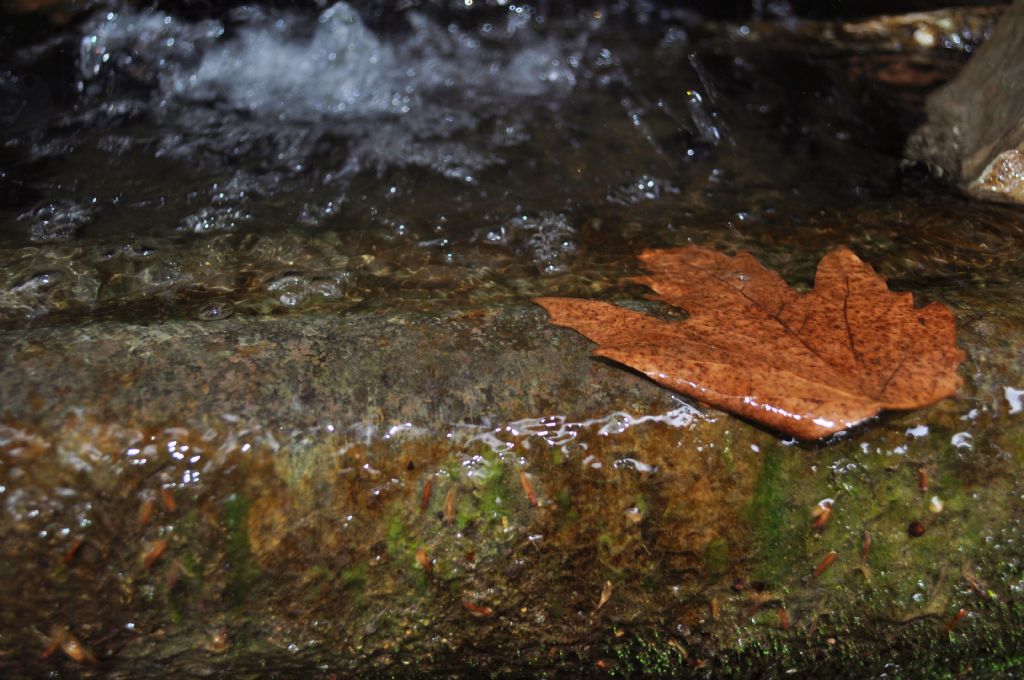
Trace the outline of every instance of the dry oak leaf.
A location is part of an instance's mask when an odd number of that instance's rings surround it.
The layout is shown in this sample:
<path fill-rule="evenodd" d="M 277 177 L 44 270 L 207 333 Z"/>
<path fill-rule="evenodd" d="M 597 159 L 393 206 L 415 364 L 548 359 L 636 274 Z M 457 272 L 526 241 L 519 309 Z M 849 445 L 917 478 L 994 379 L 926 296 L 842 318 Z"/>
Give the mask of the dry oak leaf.
<path fill-rule="evenodd" d="M 855 425 L 885 409 L 915 409 L 954 395 L 961 381 L 956 372 L 965 355 L 956 345 L 955 318 L 940 302 L 914 309 L 911 293 L 891 293 L 882 277 L 844 246 L 826 254 L 818 264 L 814 289 L 802 295 L 791 289 L 776 272 L 766 269 L 745 251 L 731 257 L 696 245 L 679 248 L 642 251 L 640 258 L 649 275 L 630 279 L 656 291 L 648 298 L 687 310 L 689 318 L 673 323 L 602 302 L 569 298 L 534 298 L 549 312 L 551 323 L 575 330 L 599 345 L 593 354 L 609 358 L 642 372 L 665 387 L 803 439 L 818 439 Z"/>

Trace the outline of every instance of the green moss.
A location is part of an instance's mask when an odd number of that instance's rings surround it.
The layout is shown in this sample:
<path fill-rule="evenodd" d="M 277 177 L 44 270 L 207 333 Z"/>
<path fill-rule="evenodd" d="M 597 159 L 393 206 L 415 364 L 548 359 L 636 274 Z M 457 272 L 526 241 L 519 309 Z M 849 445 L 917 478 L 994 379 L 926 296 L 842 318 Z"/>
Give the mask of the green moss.
<path fill-rule="evenodd" d="M 201 573 L 201 563 L 200 559 L 196 553 L 189 551 L 184 554 L 181 558 L 183 577 L 191 581 L 197 578 L 197 575 Z"/>
<path fill-rule="evenodd" d="M 229 575 L 229 581 L 225 596 L 231 606 L 241 606 L 256 584 L 260 575 L 258 568 L 252 563 L 250 542 L 248 532 L 248 515 L 251 503 L 247 497 L 241 494 L 230 494 L 223 504 L 225 535 L 224 552 Z"/>
<path fill-rule="evenodd" d="M 423 570 L 416 562 L 416 552 L 420 544 L 402 516 L 395 514 L 390 517 L 387 523 L 388 534 L 387 543 L 387 551 L 397 568 L 397 573 L 404 579 L 411 582 L 419 592 L 425 591 L 427 584 L 427 577 Z"/>
<path fill-rule="evenodd" d="M 478 494 L 480 512 L 484 519 L 493 522 L 499 520 L 501 516 L 508 514 L 509 510 L 508 505 L 510 500 L 505 483 L 506 470 L 501 460 L 492 454 L 487 461 Z"/>
<path fill-rule="evenodd" d="M 367 578 L 367 572 L 368 568 L 365 562 L 359 562 L 342 569 L 339 575 L 339 583 L 342 588 L 346 590 L 356 590 L 360 589 L 365 585 Z"/>
<path fill-rule="evenodd" d="M 830 618 L 830 625 L 813 633 L 778 630 L 776 610 L 763 610 L 754 617 L 761 625 L 747 626 L 734 645 L 721 647 L 711 656 L 703 645 L 691 647 L 657 629 L 637 630 L 619 639 L 608 636 L 608 641 L 578 659 L 569 654 L 559 654 L 558 660 L 571 675 L 590 676 L 584 669 L 593 669 L 600 659 L 602 671 L 593 676 L 688 678 L 819 677 L 879 677 L 893 675 L 934 680 L 962 677 L 1014 677 L 1024 666 L 1024 629 L 1018 624 L 1024 614 L 1019 606 L 993 602 L 979 605 L 975 623 L 966 619 L 949 635 L 939 623 L 923 620 L 901 625 L 884 625 L 877 621 L 843 617 Z M 886 654 L 878 654 L 877 635 L 888 639 Z M 846 635 L 836 636 L 833 626 L 841 625 Z M 984 631 L 971 628 L 984 625 Z"/>
<path fill-rule="evenodd" d="M 308 568 L 303 576 L 303 580 L 310 582 L 322 581 L 331 577 L 332 573 L 329 569 L 322 565 L 315 565 Z"/>
<path fill-rule="evenodd" d="M 443 472 L 453 483 L 456 482 L 460 479 L 462 474 L 461 461 L 457 459 L 451 459 L 443 468 Z"/>
<path fill-rule="evenodd" d="M 804 541 L 808 532 L 806 522 L 800 522 L 793 509 L 789 507 L 786 490 L 788 481 L 785 469 L 786 459 L 799 453 L 773 446 L 765 446 L 763 452 L 763 465 L 750 503 L 747 509 L 747 522 L 751 529 L 755 556 L 753 577 L 759 580 L 775 584 L 794 570 L 796 561 L 805 555 Z"/>
<path fill-rule="evenodd" d="M 387 552 L 395 561 L 404 561 L 412 558 L 414 551 L 413 540 L 409 533 L 402 517 L 396 514 L 388 518 L 387 527 Z"/>
<path fill-rule="evenodd" d="M 185 620 L 189 604 L 195 596 L 200 584 L 198 576 L 200 572 L 198 557 L 192 552 L 185 552 L 179 560 L 179 572 L 176 582 L 172 587 L 166 590 L 166 604 L 172 623 L 178 624 Z"/>
<path fill-rule="evenodd" d="M 704 569 L 707 576 L 713 578 L 724 575 L 728 569 L 728 542 L 722 537 L 716 537 L 709 542 L 704 551 L 703 560 Z"/>
<path fill-rule="evenodd" d="M 871 545 L 867 557 L 866 564 L 872 571 L 873 577 L 876 581 L 888 574 L 898 555 L 897 543 L 892 541 L 885 532 L 872 531 Z"/>
<path fill-rule="evenodd" d="M 479 519 L 479 514 L 476 508 L 469 503 L 463 502 L 458 502 L 456 508 L 456 516 L 455 523 L 459 532 L 464 531 L 471 522 Z"/>
<path fill-rule="evenodd" d="M 66 584 L 68 580 L 68 571 L 67 564 L 63 561 L 55 562 L 50 572 L 50 578 L 55 585 L 62 586 Z"/>
<path fill-rule="evenodd" d="M 668 644 L 659 633 L 655 632 L 648 636 L 638 635 L 627 642 L 617 646 L 614 651 L 618 662 L 611 671 L 611 675 L 617 677 L 677 677 L 684 674 L 690 675 L 687 661 L 679 646 Z"/>
<path fill-rule="evenodd" d="M 504 463 L 495 453 L 489 452 L 483 454 L 484 462 L 470 494 L 459 496 L 456 509 L 456 527 L 462 532 L 471 524 L 481 523 L 485 526 L 491 526 L 501 521 L 502 516 L 507 518 L 514 508 L 512 493 L 507 484 L 508 472 Z"/>

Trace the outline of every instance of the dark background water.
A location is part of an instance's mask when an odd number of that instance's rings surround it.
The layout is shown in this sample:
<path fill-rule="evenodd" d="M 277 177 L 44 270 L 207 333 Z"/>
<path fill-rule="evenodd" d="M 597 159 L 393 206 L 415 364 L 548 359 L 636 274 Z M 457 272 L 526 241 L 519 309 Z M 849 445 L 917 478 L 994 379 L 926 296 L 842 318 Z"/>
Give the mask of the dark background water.
<path fill-rule="evenodd" d="M 931 223 L 944 224 L 951 212 L 988 229 L 999 209 L 970 206 L 901 160 L 904 137 L 921 120 L 924 95 L 953 74 L 981 36 L 962 31 L 931 49 L 895 50 L 888 46 L 842 43 L 802 16 L 853 16 L 872 10 L 866 3 L 695 3 L 684 7 L 654 3 L 508 5 L 495 3 L 280 5 L 191 4 L 98 6 L 54 25 L 36 16 L 9 15 L 1 34 L 0 231 L 0 324 L 48 323 L 110 316 L 220 318 L 224 313 L 435 305 L 515 299 L 548 292 L 598 294 L 619 289 L 638 248 L 697 241 L 726 248 L 750 248 L 808 274 L 819 249 L 839 241 L 871 247 L 898 241 L 915 212 L 928 205 Z"/>

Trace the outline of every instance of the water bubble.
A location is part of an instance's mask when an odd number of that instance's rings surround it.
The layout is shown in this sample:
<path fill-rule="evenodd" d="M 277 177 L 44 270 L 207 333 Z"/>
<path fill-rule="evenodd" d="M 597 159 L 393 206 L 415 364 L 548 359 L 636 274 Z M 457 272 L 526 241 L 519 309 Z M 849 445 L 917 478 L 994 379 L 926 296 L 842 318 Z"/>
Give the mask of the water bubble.
<path fill-rule="evenodd" d="M 927 436 L 929 432 L 929 427 L 926 425 L 916 425 L 915 427 L 909 428 L 905 432 L 907 436 L 914 438 L 922 438 Z"/>
<path fill-rule="evenodd" d="M 489 243 L 502 245 L 507 244 L 509 237 L 509 229 L 505 226 L 501 226 L 497 228 L 487 231 L 484 237 L 484 240 Z"/>
<path fill-rule="evenodd" d="M 625 457 L 617 459 L 613 462 L 613 467 L 616 469 L 632 469 L 642 473 L 652 473 L 656 471 L 656 467 L 634 458 Z"/>
<path fill-rule="evenodd" d="M 309 284 L 301 274 L 286 274 L 269 281 L 265 286 L 265 290 L 283 306 L 291 308 L 297 307 L 306 301 L 309 293 Z"/>
<path fill-rule="evenodd" d="M 324 299 L 338 299 L 343 296 L 349 276 L 347 272 L 342 272 L 332 276 L 317 276 L 312 278 L 308 287 L 310 295 Z"/>
<path fill-rule="evenodd" d="M 522 243 L 521 247 L 528 255 L 540 273 L 548 275 L 564 272 L 567 267 L 570 256 L 576 252 L 577 246 L 575 239 L 576 230 L 562 214 L 543 213 L 535 217 L 525 215 L 507 222 L 502 228 L 504 232 L 509 234 L 510 240 Z"/>
<path fill-rule="evenodd" d="M 27 278 L 15 284 L 11 291 L 13 294 L 21 296 L 30 296 L 39 294 L 44 292 L 56 285 L 64 281 L 67 277 L 67 273 L 57 270 L 45 271 L 32 274 Z"/>
<path fill-rule="evenodd" d="M 667 194 L 680 194 L 680 189 L 667 181 L 646 174 L 636 179 L 613 189 L 607 196 L 608 202 L 624 205 L 634 205 L 646 201 L 656 200 Z"/>
<path fill-rule="evenodd" d="M 20 216 L 18 220 L 29 225 L 30 240 L 37 242 L 43 242 L 67 240 L 75 236 L 80 230 L 93 219 L 93 212 L 91 208 L 71 201 L 55 201 L 41 206 Z"/>
<path fill-rule="evenodd" d="M 217 232 L 234 231 L 241 224 L 251 220 L 251 215 L 241 209 L 223 206 L 225 207 L 204 207 L 197 212 L 184 218 L 178 230 L 199 234 L 211 232 Z"/>
<path fill-rule="evenodd" d="M 205 304 L 199 311 L 198 315 L 201 320 L 210 321 L 225 319 L 233 315 L 234 307 L 232 303 L 225 301 L 216 301 Z"/>
<path fill-rule="evenodd" d="M 143 260 L 151 257 L 157 250 L 155 246 L 149 244 L 132 241 L 124 244 L 121 250 L 122 254 L 126 259 L 133 260 Z"/>
<path fill-rule="evenodd" d="M 958 449 L 970 449 L 972 446 L 972 435 L 968 432 L 960 432 L 954 434 L 951 438 L 951 444 Z"/>
<path fill-rule="evenodd" d="M 298 214 L 298 221 L 303 224 L 310 226 L 317 226 L 323 223 L 327 219 L 338 214 L 345 200 L 343 196 L 316 203 L 305 203 Z"/>
<path fill-rule="evenodd" d="M 1024 410 L 1024 405 L 1022 405 L 1022 396 L 1024 396 L 1024 390 L 1017 389 L 1010 386 L 1004 386 L 1004 396 L 1010 407 L 1008 411 L 1009 414 L 1016 414 Z"/>

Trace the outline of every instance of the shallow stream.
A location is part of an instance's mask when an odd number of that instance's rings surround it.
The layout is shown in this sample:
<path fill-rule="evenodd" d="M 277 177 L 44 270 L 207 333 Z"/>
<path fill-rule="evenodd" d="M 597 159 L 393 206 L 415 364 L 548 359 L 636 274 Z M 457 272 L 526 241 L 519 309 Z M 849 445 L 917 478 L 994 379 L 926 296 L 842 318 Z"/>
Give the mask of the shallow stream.
<path fill-rule="evenodd" d="M 1024 219 L 1019 209 L 967 200 L 900 159 L 927 93 L 955 74 L 985 33 L 954 29 L 915 46 L 873 34 L 787 16 L 731 24 L 668 8 L 557 10 L 497 2 L 479 11 L 427 8 L 368 18 L 342 2 L 315 11 L 244 5 L 198 18 L 127 4 L 102 7 L 62 27 L 0 28 L 0 330 L 4 337 L 0 414 L 2 521 L 0 667 L 75 674 L 92 666 L 68 651 L 67 626 L 110 670 L 158 674 L 167 658 L 186 670 L 260 676 L 263 663 L 318 672 L 462 672 L 497 659 L 493 674 L 585 668 L 761 674 L 754 656 L 802 665 L 872 663 L 859 646 L 878 622 L 898 654 L 973 659 L 983 643 L 1008 655 L 1020 638 L 969 626 L 1013 620 L 1022 590 L 1020 528 L 1024 327 Z M 642 248 L 690 244 L 751 253 L 803 290 L 823 252 L 847 244 L 899 289 L 951 306 L 968 356 L 962 395 L 921 413 L 888 415 L 822 444 L 803 444 L 675 396 L 620 368 L 587 358 L 585 342 L 546 325 L 528 297 L 551 294 L 634 301 L 645 291 L 629 281 Z M 833 547 L 849 562 L 818 580 L 814 565 Z M 811 530 L 811 512 L 827 500 L 837 519 Z M 925 518 L 929 536 L 908 538 L 907 522 Z M 96 603 L 93 592 L 121 599 L 118 609 Z M 477 625 L 477 645 L 459 637 Z"/>
<path fill-rule="evenodd" d="M 515 300 L 542 293 L 617 294 L 639 248 L 694 242 L 730 250 L 746 248 L 803 283 L 822 250 L 845 242 L 903 286 L 948 286 L 997 261 L 1007 274 L 1018 267 L 1015 212 L 962 201 L 899 166 L 902 140 L 918 117 L 924 89 L 949 76 L 967 55 L 961 44 L 906 54 L 758 35 L 756 26 L 703 24 L 692 12 L 652 11 L 641 26 L 597 12 L 548 17 L 527 6 L 511 6 L 487 20 L 455 16 L 448 24 L 411 10 L 385 30 L 371 30 L 353 9 L 340 2 L 317 14 L 241 6 L 216 19 L 189 21 L 158 10 L 100 9 L 78 26 L 16 50 L 6 72 L 0 210 L 0 322 L 8 326 L 112 318 L 222 318 L 227 314 L 440 308 Z"/>

